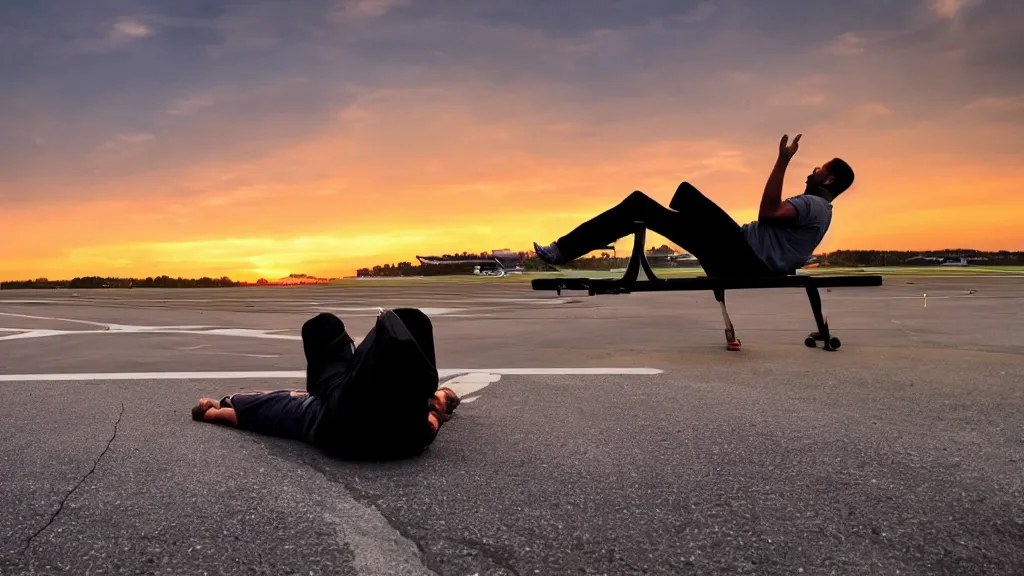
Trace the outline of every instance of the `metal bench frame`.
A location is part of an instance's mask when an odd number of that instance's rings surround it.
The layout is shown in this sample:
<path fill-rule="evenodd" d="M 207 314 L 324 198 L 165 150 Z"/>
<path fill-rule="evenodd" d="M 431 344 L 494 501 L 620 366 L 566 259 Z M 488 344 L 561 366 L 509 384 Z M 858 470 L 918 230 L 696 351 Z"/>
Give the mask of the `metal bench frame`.
<path fill-rule="evenodd" d="M 617 279 L 565 278 L 541 278 L 532 280 L 532 289 L 537 290 L 553 290 L 560 295 L 563 290 L 586 290 L 590 296 L 602 294 L 625 294 L 636 292 L 711 290 L 720 304 L 724 322 L 727 349 L 739 352 L 741 346 L 726 308 L 725 295 L 726 290 L 782 288 L 805 288 L 818 330 L 805 337 L 805 346 L 816 347 L 818 342 L 822 342 L 824 351 L 833 351 L 840 348 L 841 341 L 831 333 L 826 317 L 822 314 L 822 303 L 818 288 L 847 287 L 873 287 L 882 285 L 882 277 L 877 275 L 815 276 L 797 274 L 763 277 L 737 278 L 722 278 L 702 276 L 693 278 L 661 279 L 654 274 L 644 252 L 646 229 L 644 222 L 635 222 L 634 241 L 631 256 L 624 275 Z M 640 269 L 645 273 L 647 280 L 638 281 Z"/>

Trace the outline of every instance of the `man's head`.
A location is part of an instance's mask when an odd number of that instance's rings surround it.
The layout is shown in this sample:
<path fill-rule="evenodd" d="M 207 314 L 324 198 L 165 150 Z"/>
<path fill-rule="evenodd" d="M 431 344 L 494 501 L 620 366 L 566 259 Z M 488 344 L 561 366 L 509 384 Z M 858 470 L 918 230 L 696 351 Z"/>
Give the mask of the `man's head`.
<path fill-rule="evenodd" d="M 846 162 L 839 158 L 833 159 L 814 169 L 811 174 L 807 176 L 805 194 L 825 197 L 830 201 L 849 188 L 854 180 L 854 173 L 852 169 Z"/>

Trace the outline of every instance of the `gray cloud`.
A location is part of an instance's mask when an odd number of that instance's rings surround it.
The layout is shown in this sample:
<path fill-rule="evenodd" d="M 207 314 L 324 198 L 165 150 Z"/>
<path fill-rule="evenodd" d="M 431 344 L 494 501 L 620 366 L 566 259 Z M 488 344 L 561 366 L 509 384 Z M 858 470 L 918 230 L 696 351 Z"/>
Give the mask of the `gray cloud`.
<path fill-rule="evenodd" d="M 898 124 L 955 113 L 1016 118 L 1024 112 L 1015 104 L 1024 92 L 1024 3 L 1014 0 L 988 0 L 966 4 L 950 17 L 939 13 L 931 1 L 713 0 L 562 0 L 279 0 L 99 0 L 91 2 L 40 0 L 0 4 L 0 47 L 8 57 L 0 65 L 0 182 L 6 182 L 4 200 L 74 194 L 72 183 L 111 181 L 152 171 L 178 169 L 213 157 L 229 161 L 253 157 L 321 131 L 361 92 L 408 86 L 475 87 L 472 94 L 451 93 L 451 98 L 486 98 L 488 94 L 522 93 L 522 104 L 532 112 L 594 127 L 626 127 L 649 138 L 726 136 L 734 142 L 760 142 L 780 131 L 851 116 Z M 95 156 L 95 150 L 110 142 L 128 145 L 121 155 Z M 152 135 L 146 142 L 125 142 L 119 135 Z"/>

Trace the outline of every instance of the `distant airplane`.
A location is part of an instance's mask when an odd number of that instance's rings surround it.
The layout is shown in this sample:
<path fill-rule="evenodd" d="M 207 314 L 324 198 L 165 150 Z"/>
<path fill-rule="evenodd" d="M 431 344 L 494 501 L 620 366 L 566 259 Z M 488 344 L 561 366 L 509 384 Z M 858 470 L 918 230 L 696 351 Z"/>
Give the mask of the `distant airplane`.
<path fill-rule="evenodd" d="M 906 264 L 924 264 L 924 263 L 946 267 L 965 267 L 975 263 L 985 262 L 989 258 L 981 257 L 951 256 L 938 257 L 940 256 L 918 256 L 907 259 Z"/>
<path fill-rule="evenodd" d="M 967 257 L 961 256 L 959 257 L 951 257 L 943 259 L 940 266 L 955 266 L 957 267 L 968 266 L 973 263 L 984 262 L 988 260 L 988 258 L 982 257 Z"/>
<path fill-rule="evenodd" d="M 820 258 L 813 255 L 807 259 L 803 267 L 803 268 L 810 269 L 817 268 L 821 266 Z"/>
<path fill-rule="evenodd" d="M 659 252 L 655 250 L 650 250 L 645 253 L 647 259 L 652 265 L 656 264 L 663 265 L 665 264 L 678 266 L 693 265 L 699 264 L 698 259 L 691 254 L 685 252 L 681 253 L 671 253 Z"/>
<path fill-rule="evenodd" d="M 415 256 L 421 264 L 434 265 L 470 264 L 474 265 L 473 275 L 501 277 L 512 274 L 522 274 L 524 269 L 517 255 L 506 249 L 492 251 L 492 258 L 471 258 L 424 256 Z"/>

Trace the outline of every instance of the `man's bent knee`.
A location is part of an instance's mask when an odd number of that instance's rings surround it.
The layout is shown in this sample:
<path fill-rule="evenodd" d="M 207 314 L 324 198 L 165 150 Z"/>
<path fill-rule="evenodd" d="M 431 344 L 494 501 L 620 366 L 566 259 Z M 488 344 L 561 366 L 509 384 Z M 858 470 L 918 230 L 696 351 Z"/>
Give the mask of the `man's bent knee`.
<path fill-rule="evenodd" d="M 679 211 L 683 208 L 690 206 L 697 201 L 707 199 L 703 194 L 689 183 L 684 181 L 678 187 L 669 204 L 670 209 Z"/>
<path fill-rule="evenodd" d="M 630 194 L 622 201 L 622 205 L 633 207 L 644 206 L 649 206 L 657 203 L 656 201 L 644 193 L 638 190 L 636 190 Z"/>

